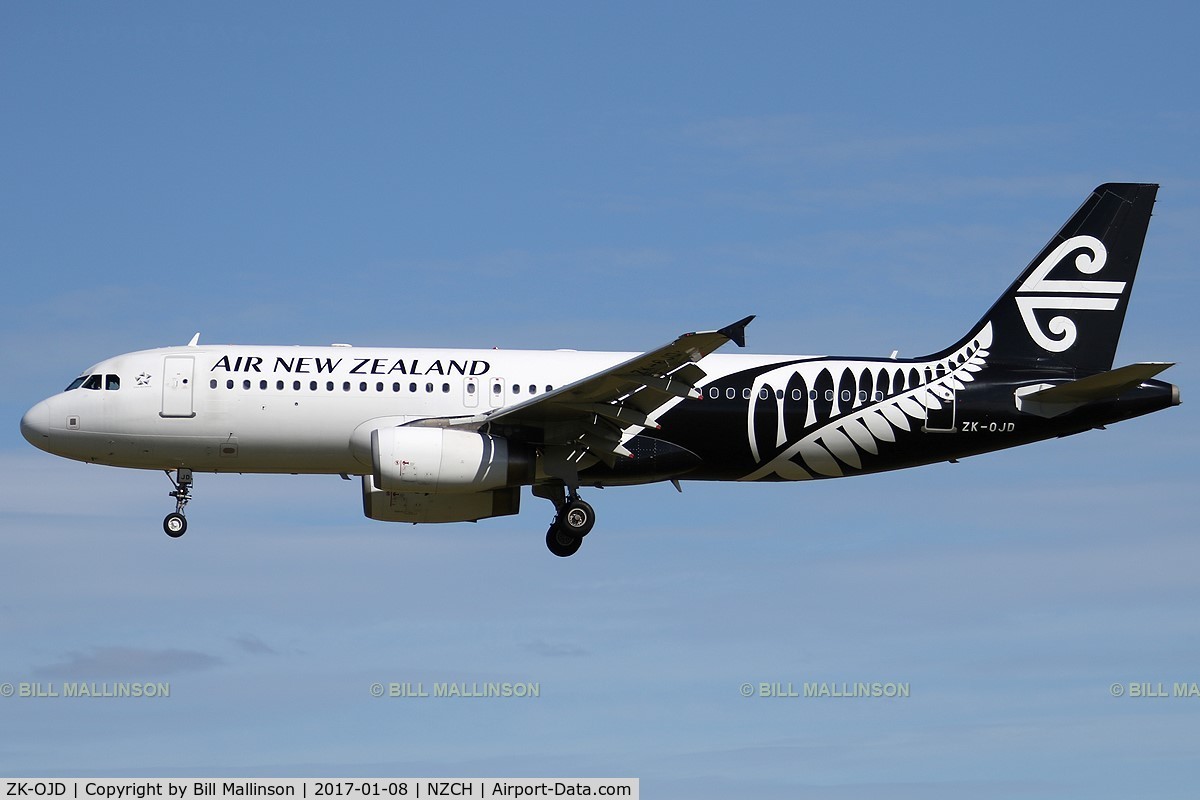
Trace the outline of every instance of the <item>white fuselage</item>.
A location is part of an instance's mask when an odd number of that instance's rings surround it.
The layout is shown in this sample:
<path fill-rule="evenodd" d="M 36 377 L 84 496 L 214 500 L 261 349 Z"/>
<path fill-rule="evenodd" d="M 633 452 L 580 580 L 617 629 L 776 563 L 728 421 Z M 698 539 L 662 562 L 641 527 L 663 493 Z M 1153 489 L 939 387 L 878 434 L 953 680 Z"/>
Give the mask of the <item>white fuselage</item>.
<path fill-rule="evenodd" d="M 429 417 L 469 416 L 523 402 L 627 360 L 634 353 L 604 352 L 277 346 L 203 345 L 138 351 L 100 362 L 83 374 L 101 376 L 95 389 L 80 387 L 52 396 L 30 409 L 22 426 L 39 437 L 42 449 L 68 458 L 123 467 L 224 472 L 362 474 L 370 472 L 369 438 L 371 429 Z M 737 370 L 780 361 L 779 355 L 713 355 L 704 360 L 708 381 Z"/>

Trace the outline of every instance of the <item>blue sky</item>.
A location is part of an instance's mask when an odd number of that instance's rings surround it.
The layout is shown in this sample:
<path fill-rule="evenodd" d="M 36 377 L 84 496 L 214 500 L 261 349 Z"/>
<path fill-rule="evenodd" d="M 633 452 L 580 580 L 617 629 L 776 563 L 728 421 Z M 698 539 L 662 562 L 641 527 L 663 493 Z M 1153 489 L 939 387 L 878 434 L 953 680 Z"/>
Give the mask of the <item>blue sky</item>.
<path fill-rule="evenodd" d="M 0 8 L 0 347 L 7 380 L 0 433 L 0 681 L 169 680 L 172 697 L 155 701 L 1 698 L 0 774 L 636 776 L 651 797 L 1181 797 L 1200 780 L 1200 701 L 1110 696 L 1111 683 L 1200 681 L 1200 547 L 1194 534 L 1197 432 L 1188 389 L 1197 385 L 1196 222 L 1200 204 L 1193 34 L 1200 15 L 1190 4 L 806 4 L 757 2 L 560 4 L 6 4 Z M 198 476 L 188 536 L 171 542 L 158 526 L 170 503 L 163 475 L 81 466 L 33 450 L 18 435 L 19 415 L 94 362 L 117 353 L 187 341 L 198 329 L 206 342 L 481 346 L 640 350 L 753 313 L 750 352 L 919 355 L 945 346 L 971 325 L 1096 184 L 1117 179 L 1162 183 L 1117 361 L 1172 360 L 1185 405 L 1105 431 L 915 471 L 806 485 L 645 487 L 591 494 L 600 522 L 578 557 L 559 561 L 543 550 L 549 505 L 526 497 L 522 515 L 468 526 L 390 526 L 362 519 L 357 485 L 320 477 Z M 538 681 L 543 695 L 530 701 L 371 698 L 371 682 Z M 907 681 L 913 695 L 900 701 L 742 698 L 742 682 Z"/>

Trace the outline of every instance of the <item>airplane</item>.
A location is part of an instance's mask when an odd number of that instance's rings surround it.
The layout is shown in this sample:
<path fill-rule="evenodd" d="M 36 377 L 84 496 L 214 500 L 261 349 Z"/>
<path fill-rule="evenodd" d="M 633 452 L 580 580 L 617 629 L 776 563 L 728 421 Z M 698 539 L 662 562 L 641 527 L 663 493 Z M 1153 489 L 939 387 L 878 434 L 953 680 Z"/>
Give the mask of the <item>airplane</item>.
<path fill-rule="evenodd" d="M 518 514 L 523 486 L 555 507 L 545 544 L 553 555 L 575 554 L 595 523 L 594 509 L 579 496 L 584 488 L 689 481 L 804 481 L 874 473 L 946 461 L 1085 431 L 1180 404 L 1179 387 L 1154 378 L 1172 363 L 1136 363 L 1114 369 L 1113 362 L 1158 185 L 1113 182 L 1098 187 L 965 337 L 939 352 L 918 358 L 790 356 L 714 353 L 730 341 L 743 348 L 750 316 L 714 331 L 688 333 L 645 353 L 286 346 L 201 345 L 197 333 L 187 345 L 126 353 L 91 366 L 62 392 L 35 404 L 20 420 L 23 437 L 43 451 L 83 462 L 166 472 L 177 507 L 162 522 L 168 536 L 182 536 L 195 472 L 359 475 L 365 516 L 377 521 L 448 524 Z"/>

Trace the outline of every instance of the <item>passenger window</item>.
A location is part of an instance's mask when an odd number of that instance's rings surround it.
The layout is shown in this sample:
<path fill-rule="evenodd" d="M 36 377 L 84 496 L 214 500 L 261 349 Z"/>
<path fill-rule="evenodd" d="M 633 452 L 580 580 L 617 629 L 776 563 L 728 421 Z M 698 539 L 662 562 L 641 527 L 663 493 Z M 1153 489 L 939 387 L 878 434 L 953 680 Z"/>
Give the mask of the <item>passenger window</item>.
<path fill-rule="evenodd" d="M 210 379 L 210 388 L 212 389 L 216 389 L 217 387 L 217 383 L 218 383 L 216 379 L 212 379 L 211 381 Z"/>
<path fill-rule="evenodd" d="M 260 390 L 266 390 L 268 387 L 268 382 L 264 379 L 259 381 L 259 386 Z"/>
<path fill-rule="evenodd" d="M 519 384 L 514 383 L 512 389 L 514 395 L 516 395 L 520 394 L 520 388 L 521 388 Z"/>
<path fill-rule="evenodd" d="M 366 382 L 360 382 L 359 386 L 359 390 L 363 392 L 367 391 L 368 385 Z"/>
<path fill-rule="evenodd" d="M 377 382 L 376 387 L 376 391 L 379 392 L 383 392 L 384 390 L 384 386 L 383 382 Z"/>
<path fill-rule="evenodd" d="M 476 391 L 476 385 L 472 382 L 467 384 L 467 393 L 470 395 L 474 395 Z"/>
<path fill-rule="evenodd" d="M 401 391 L 401 386 L 398 382 L 394 382 L 392 386 L 392 392 L 397 393 Z"/>
<path fill-rule="evenodd" d="M 709 397 L 713 399 L 718 399 L 720 395 L 720 389 L 714 386 L 709 388 Z"/>
<path fill-rule="evenodd" d="M 434 387 L 432 383 L 430 382 L 425 385 L 425 389 L 426 393 L 431 393 L 434 391 Z"/>
<path fill-rule="evenodd" d="M 780 400 L 784 399 L 784 391 L 781 389 L 777 390 L 776 391 L 776 400 Z"/>
<path fill-rule="evenodd" d="M 229 389 L 233 389 L 234 385 L 234 380 L 230 379 L 226 381 L 226 388 Z"/>
<path fill-rule="evenodd" d="M 449 393 L 450 391 L 450 385 L 447 383 L 443 383 L 442 386 L 442 392 L 445 393 Z"/>
<path fill-rule="evenodd" d="M 281 391 L 283 390 L 285 385 L 283 380 L 277 380 L 276 385 L 276 389 L 277 391 Z"/>
<path fill-rule="evenodd" d="M 802 398 L 802 394 L 800 389 L 793 389 L 791 395 L 793 401 L 800 401 Z"/>
<path fill-rule="evenodd" d="M 545 386 L 545 390 L 547 393 L 553 391 L 553 387 L 549 385 Z"/>
<path fill-rule="evenodd" d="M 528 389 L 528 393 L 532 395 L 537 393 L 536 392 L 536 386 L 534 385 L 529 385 Z"/>
<path fill-rule="evenodd" d="M 89 375 L 81 386 L 85 389 L 96 390 L 101 390 L 101 375 Z"/>
<path fill-rule="evenodd" d="M 759 390 L 759 399 L 764 400 L 769 399 L 770 395 L 768 390 L 764 387 Z"/>
<path fill-rule="evenodd" d="M 72 381 L 68 387 L 63 391 L 70 391 L 79 388 L 84 382 L 87 378 L 87 376 L 81 376 Z"/>
<path fill-rule="evenodd" d="M 418 388 L 416 383 L 414 382 L 409 384 L 409 391 L 413 393 L 417 392 Z"/>
<path fill-rule="evenodd" d="M 727 399 L 736 399 L 736 389 L 732 387 L 726 388 L 726 395 Z"/>
<path fill-rule="evenodd" d="M 343 391 L 348 392 L 351 390 L 351 383 L 347 381 L 343 383 Z"/>
<path fill-rule="evenodd" d="M 751 398 L 751 391 L 749 387 L 744 388 L 742 393 L 743 399 L 748 400 Z"/>
<path fill-rule="evenodd" d="M 333 382 L 329 380 L 326 384 L 326 390 L 331 392 L 334 391 L 335 386 Z"/>
<path fill-rule="evenodd" d="M 251 387 L 251 381 L 247 379 L 243 381 L 243 390 L 249 390 Z"/>
<path fill-rule="evenodd" d="M 497 382 L 493 383 L 492 390 L 494 395 L 499 395 L 501 392 L 501 385 Z"/>
<path fill-rule="evenodd" d="M 109 374 L 105 376 L 105 389 L 109 391 L 119 390 L 120 386 L 120 380 L 118 376 Z"/>
<path fill-rule="evenodd" d="M 310 390 L 315 392 L 318 388 L 318 382 L 314 381 L 310 381 Z"/>

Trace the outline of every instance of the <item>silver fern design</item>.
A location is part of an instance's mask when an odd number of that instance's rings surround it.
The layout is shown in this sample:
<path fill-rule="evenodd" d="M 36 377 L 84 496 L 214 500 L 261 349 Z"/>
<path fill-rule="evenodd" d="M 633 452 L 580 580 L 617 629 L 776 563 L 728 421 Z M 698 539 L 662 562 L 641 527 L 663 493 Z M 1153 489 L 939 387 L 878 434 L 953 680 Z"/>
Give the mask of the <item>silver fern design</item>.
<path fill-rule="evenodd" d="M 935 413 L 952 411 L 954 393 L 963 389 L 985 366 L 994 335 L 990 321 L 970 341 L 943 359 L 915 362 L 843 361 L 816 361 L 793 364 L 762 374 L 755 381 L 747 416 L 747 435 L 753 459 L 762 466 L 741 479 L 752 481 L 774 476 L 784 480 L 805 480 L 820 477 L 841 477 L 849 470 L 862 470 L 864 458 L 879 455 L 881 448 L 896 442 L 898 433 L 922 428 Z M 770 413 L 775 413 L 775 441 L 762 441 L 759 420 Z M 805 403 L 804 424 L 798 431 L 788 431 L 788 423 L 799 419 L 797 403 Z"/>

